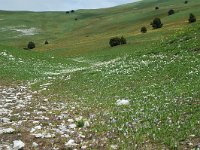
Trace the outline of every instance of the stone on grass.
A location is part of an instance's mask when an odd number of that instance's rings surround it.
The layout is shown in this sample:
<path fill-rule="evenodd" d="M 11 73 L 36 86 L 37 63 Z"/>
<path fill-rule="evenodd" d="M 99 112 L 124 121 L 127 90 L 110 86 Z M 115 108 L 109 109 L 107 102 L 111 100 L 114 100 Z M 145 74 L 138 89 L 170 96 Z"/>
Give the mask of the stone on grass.
<path fill-rule="evenodd" d="M 124 100 L 117 100 L 116 104 L 119 106 L 122 105 L 129 105 L 129 100 L 128 100 L 122 99 Z"/>
<path fill-rule="evenodd" d="M 25 144 L 20 140 L 16 140 L 14 141 L 13 142 L 13 149 L 15 150 L 19 150 L 23 148 L 24 148 Z"/>
<path fill-rule="evenodd" d="M 33 142 L 32 145 L 32 147 L 36 148 L 37 146 L 38 148 L 38 144 L 35 142 Z"/>
<path fill-rule="evenodd" d="M 69 141 L 65 143 L 65 146 L 70 147 L 76 146 L 77 145 L 73 139 L 70 139 Z"/>

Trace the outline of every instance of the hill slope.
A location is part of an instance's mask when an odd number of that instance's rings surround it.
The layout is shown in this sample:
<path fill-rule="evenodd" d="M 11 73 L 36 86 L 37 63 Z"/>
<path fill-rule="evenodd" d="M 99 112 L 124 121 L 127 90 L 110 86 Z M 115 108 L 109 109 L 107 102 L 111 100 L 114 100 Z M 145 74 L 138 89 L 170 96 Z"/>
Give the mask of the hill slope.
<path fill-rule="evenodd" d="M 67 148 L 108 149 L 190 149 L 199 147 L 200 123 L 200 78 L 199 74 L 200 66 L 200 36 L 199 32 L 200 2 L 196 0 L 190 1 L 186 4 L 181 0 L 148 0 L 107 9 L 91 10 L 79 10 L 74 13 L 66 14 L 62 12 L 9 12 L 1 11 L 0 16 L 0 80 L 0 114 L 1 118 L 0 133 L 2 139 L 0 143 L 0 149 L 4 147 L 12 147 L 13 140 L 23 140 L 26 149 L 31 149 L 33 142 L 37 142 L 40 149 Z M 110 48 L 108 42 L 111 37 L 124 35 L 127 39 L 128 44 L 121 46 Z M 155 17 L 160 17 L 164 25 L 161 29 L 152 30 L 150 23 Z M 29 41 L 35 41 L 36 49 L 29 51 L 23 50 Z M 190 12 L 197 16 L 197 22 L 192 24 L 187 23 Z M 148 32 L 144 34 L 140 33 L 141 26 L 147 26 Z M 168 10 L 172 8 L 176 11 L 175 15 L 167 16 Z M 49 45 L 44 45 L 45 40 L 49 41 Z M 154 10 L 157 5 L 160 10 Z"/>

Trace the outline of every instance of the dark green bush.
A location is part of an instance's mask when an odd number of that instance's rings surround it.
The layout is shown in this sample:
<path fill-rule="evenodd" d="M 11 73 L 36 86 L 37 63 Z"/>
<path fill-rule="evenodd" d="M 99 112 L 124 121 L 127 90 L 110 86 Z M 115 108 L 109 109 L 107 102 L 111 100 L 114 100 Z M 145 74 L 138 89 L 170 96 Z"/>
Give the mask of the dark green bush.
<path fill-rule="evenodd" d="M 169 16 L 174 14 L 176 12 L 172 9 L 171 8 L 168 12 L 168 14 Z"/>
<path fill-rule="evenodd" d="M 49 43 L 46 39 L 45 44 L 45 45 L 49 44 Z"/>
<path fill-rule="evenodd" d="M 66 10 L 66 14 L 69 14 L 71 12 L 67 11 Z"/>
<path fill-rule="evenodd" d="M 197 22 L 196 21 L 196 17 L 191 13 L 189 16 L 189 20 L 188 18 L 189 23 Z"/>
<path fill-rule="evenodd" d="M 183 2 L 186 4 L 189 2 L 187 1 Z"/>
<path fill-rule="evenodd" d="M 121 38 L 117 37 L 111 38 L 109 43 L 111 47 L 117 46 L 120 45 L 127 44 L 127 43 L 126 39 L 122 36 Z"/>
<path fill-rule="evenodd" d="M 71 9 L 71 13 L 74 13 L 76 11 L 72 10 Z"/>
<path fill-rule="evenodd" d="M 143 33 L 146 33 L 147 31 L 147 29 L 144 25 L 141 29 L 142 34 Z"/>
<path fill-rule="evenodd" d="M 155 18 L 151 24 L 154 29 L 157 29 L 162 27 L 163 25 L 160 19 L 161 18 Z"/>
<path fill-rule="evenodd" d="M 30 49 L 34 49 L 35 47 L 35 43 L 31 41 L 31 42 L 28 43 L 27 48 Z"/>
<path fill-rule="evenodd" d="M 155 7 L 155 10 L 158 10 L 159 8 L 160 7 Z"/>

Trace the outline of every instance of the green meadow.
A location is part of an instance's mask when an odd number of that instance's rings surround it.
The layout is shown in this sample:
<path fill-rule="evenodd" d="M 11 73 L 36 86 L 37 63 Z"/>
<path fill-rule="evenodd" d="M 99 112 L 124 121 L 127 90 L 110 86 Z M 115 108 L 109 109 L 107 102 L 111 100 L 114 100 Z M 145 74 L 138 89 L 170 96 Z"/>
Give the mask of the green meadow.
<path fill-rule="evenodd" d="M 145 0 L 137 2 L 106 9 L 88 10 L 78 10 L 73 13 L 57 12 L 18 12 L 0 11 L 0 88 L 4 89 L 21 85 L 26 85 L 30 91 L 36 91 L 31 104 L 26 108 L 13 110 L 20 116 L 14 115 L 13 123 L 22 120 L 26 120 L 22 126 L 18 126 L 17 132 L 10 134 L 3 133 L 0 145 L 5 141 L 10 143 L 17 138 L 25 142 L 25 149 L 33 149 L 31 141 L 37 142 L 40 149 L 51 149 L 55 148 L 62 149 L 83 149 L 83 145 L 90 149 L 150 150 L 171 149 L 191 149 L 196 150 L 200 148 L 200 22 L 200 0 L 188 0 L 188 4 L 184 4 L 183 0 Z M 49 117 L 48 121 L 38 120 L 44 132 L 50 126 L 55 128 L 62 123 L 54 118 L 67 110 L 69 118 L 83 117 L 83 122 L 87 120 L 90 125 L 86 128 L 81 126 L 81 121 L 76 121 L 78 125 L 68 137 L 63 137 L 56 134 L 54 138 L 47 138 L 38 139 L 29 134 L 32 127 L 28 121 L 35 118 L 34 110 L 40 110 L 40 103 L 50 109 L 42 115 Z M 109 47 L 109 39 L 118 36 L 125 36 L 127 44 L 114 47 Z M 155 17 L 159 17 L 163 24 L 163 28 L 153 30 L 150 24 Z M 198 20 L 194 23 L 188 24 L 189 13 L 194 14 Z M 65 143 L 72 137 L 77 144 L 67 148 Z M 36 48 L 29 50 L 25 50 L 29 41 L 35 42 Z M 128 100 L 128 105 L 117 105 L 118 100 Z M 81 140 L 76 139 L 77 132 L 86 136 Z M 147 33 L 140 33 L 141 26 L 147 26 Z M 23 112 L 31 112 L 27 121 L 23 116 Z M 168 11 L 173 8 L 176 13 L 168 17 Z M 67 107 L 56 106 L 57 110 L 53 106 L 60 103 Z M 43 99 L 48 99 L 48 104 L 43 103 Z M 9 126 L 2 124 L 0 129 Z M 44 40 L 48 40 L 49 44 L 45 45 Z M 14 128 L 17 125 L 8 125 Z M 0 94 L 0 100 L 4 98 Z M 156 5 L 160 8 L 155 10 Z"/>

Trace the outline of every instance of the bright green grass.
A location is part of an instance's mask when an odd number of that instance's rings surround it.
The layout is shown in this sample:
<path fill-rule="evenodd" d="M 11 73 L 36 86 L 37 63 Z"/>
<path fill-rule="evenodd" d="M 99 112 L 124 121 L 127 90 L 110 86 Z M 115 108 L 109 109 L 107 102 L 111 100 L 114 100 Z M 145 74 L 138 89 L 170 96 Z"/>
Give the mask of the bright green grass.
<path fill-rule="evenodd" d="M 92 130 L 101 137 L 104 137 L 106 133 L 110 132 L 110 140 L 107 149 L 109 148 L 109 144 L 118 144 L 120 149 L 147 149 L 153 146 L 154 149 L 160 149 L 164 147 L 171 149 L 183 149 L 186 145 L 188 141 L 193 141 L 192 134 L 199 140 L 200 130 L 199 115 L 200 109 L 200 78 L 199 74 L 200 66 L 200 46 L 199 21 L 189 25 L 187 22 L 189 12 L 194 12 L 195 16 L 200 16 L 200 12 L 197 8 L 200 4 L 198 0 L 190 2 L 185 6 L 181 0 L 159 1 L 151 0 L 108 9 L 92 10 L 81 10 L 72 15 L 67 15 L 62 12 L 35 13 L 29 12 L 14 13 L 8 12 L 2 12 L 0 18 L 8 18 L 1 21 L 3 27 L 8 25 L 19 26 L 23 24 L 29 27 L 33 27 L 40 28 L 42 32 L 37 35 L 20 37 L 20 40 L 14 40 L 18 33 L 5 31 L 0 38 L 1 43 L 0 48 L 0 83 L 12 84 L 16 82 L 30 82 L 33 90 L 41 90 L 40 85 L 50 83 L 47 90 L 42 92 L 43 96 L 50 97 L 52 101 L 64 99 L 69 99 L 76 102 L 83 107 L 79 114 L 89 115 L 91 113 L 96 115 L 97 119 L 92 125 Z M 127 45 L 110 48 L 108 45 L 109 38 L 116 35 L 125 35 L 128 41 Z M 164 23 L 163 28 L 158 30 L 152 30 L 148 23 L 156 16 L 160 16 Z M 29 40 L 34 40 L 38 47 L 35 51 L 26 51 L 22 49 Z M 130 100 L 130 105 L 126 106 L 116 106 L 117 99 L 126 99 Z M 166 14 L 172 4 L 174 9 L 180 10 L 175 15 L 168 17 Z M 148 34 L 139 34 L 140 26 L 147 24 L 148 30 Z M 45 39 L 50 41 L 50 45 L 42 45 Z M 155 11 L 154 6 L 159 6 L 161 10 Z M 79 18 L 78 22 L 73 21 L 75 17 Z M 118 30 L 123 26 L 123 30 Z"/>

